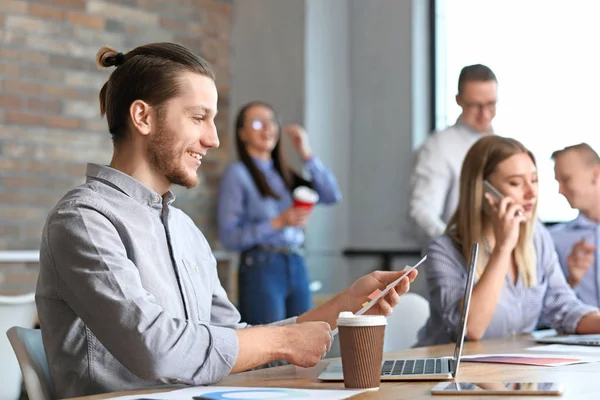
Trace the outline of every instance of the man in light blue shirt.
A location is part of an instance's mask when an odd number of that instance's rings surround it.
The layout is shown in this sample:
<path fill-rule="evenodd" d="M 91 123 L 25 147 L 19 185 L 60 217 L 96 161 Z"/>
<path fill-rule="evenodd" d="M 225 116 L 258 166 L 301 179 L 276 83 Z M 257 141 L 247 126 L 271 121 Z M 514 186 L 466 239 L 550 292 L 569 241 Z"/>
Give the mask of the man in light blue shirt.
<path fill-rule="evenodd" d="M 555 162 L 555 177 L 559 184 L 559 192 L 565 196 L 572 208 L 579 210 L 579 215 L 573 220 L 565 224 L 558 225 L 552 228 L 551 232 L 559 258 L 560 264 L 569 284 L 584 303 L 600 307 L 600 274 L 598 262 L 598 254 L 600 235 L 600 157 L 586 142 L 553 152 L 552 158 Z"/>

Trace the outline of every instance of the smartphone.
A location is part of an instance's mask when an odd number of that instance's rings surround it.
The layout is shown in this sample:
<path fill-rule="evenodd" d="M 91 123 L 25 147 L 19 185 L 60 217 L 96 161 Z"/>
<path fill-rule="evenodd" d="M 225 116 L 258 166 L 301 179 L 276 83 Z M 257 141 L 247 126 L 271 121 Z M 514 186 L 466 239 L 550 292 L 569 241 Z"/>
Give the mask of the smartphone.
<path fill-rule="evenodd" d="M 564 384 L 555 382 L 464 382 L 443 382 L 434 386 L 431 391 L 432 394 L 455 395 L 483 395 L 487 394 L 494 395 L 561 395 L 564 390 Z"/>
<path fill-rule="evenodd" d="M 369 301 L 364 303 L 362 308 L 355 313 L 355 315 L 362 315 L 376 304 L 380 298 L 384 296 L 402 280 L 406 276 L 420 265 L 427 259 L 427 254 L 418 262 L 412 266 L 407 266 L 402 270 L 403 274 L 393 282 L 388 285 L 385 289 L 373 292 L 373 298 L 369 297 Z M 338 328 L 335 328 L 332 332 L 333 337 L 338 334 Z"/>
<path fill-rule="evenodd" d="M 487 180 L 484 180 L 484 193 L 489 193 L 497 204 L 504 198 L 504 195 L 495 187 Z M 488 214 L 491 212 L 488 201 L 484 197 L 483 204 L 484 209 Z M 522 210 L 518 210 L 515 215 L 522 215 Z"/>
<path fill-rule="evenodd" d="M 496 201 L 497 202 L 501 201 L 504 197 L 501 192 L 492 185 L 488 180 L 484 180 L 484 193 L 489 193 Z"/>

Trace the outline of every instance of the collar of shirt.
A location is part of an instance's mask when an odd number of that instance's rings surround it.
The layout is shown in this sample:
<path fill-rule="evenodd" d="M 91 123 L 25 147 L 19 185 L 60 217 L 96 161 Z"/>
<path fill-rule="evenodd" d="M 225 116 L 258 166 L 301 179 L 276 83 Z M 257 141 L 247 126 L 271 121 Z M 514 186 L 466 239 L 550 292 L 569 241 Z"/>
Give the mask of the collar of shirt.
<path fill-rule="evenodd" d="M 86 170 L 87 181 L 96 180 L 112 186 L 143 205 L 155 208 L 162 209 L 163 205 L 171 205 L 176 197 L 171 191 L 166 192 L 163 196 L 152 190 L 134 178 L 120 171 L 107 166 L 89 163 Z"/>
<path fill-rule="evenodd" d="M 263 173 L 265 173 L 274 169 L 274 163 L 272 159 L 268 160 L 258 159 L 260 158 L 251 157 L 254 162 Z"/>
<path fill-rule="evenodd" d="M 481 135 L 483 134 L 470 126 L 464 123 L 461 118 L 462 118 L 462 113 L 458 118 L 455 124 L 455 126 L 459 127 L 464 130 L 474 134 Z M 492 126 L 489 133 L 491 134 L 495 134 L 495 132 L 493 126 Z"/>
<path fill-rule="evenodd" d="M 592 221 L 587 218 L 580 212 L 576 218 L 568 223 L 567 222 L 567 227 L 573 229 L 587 229 L 599 227 L 597 226 L 600 225 Z"/>

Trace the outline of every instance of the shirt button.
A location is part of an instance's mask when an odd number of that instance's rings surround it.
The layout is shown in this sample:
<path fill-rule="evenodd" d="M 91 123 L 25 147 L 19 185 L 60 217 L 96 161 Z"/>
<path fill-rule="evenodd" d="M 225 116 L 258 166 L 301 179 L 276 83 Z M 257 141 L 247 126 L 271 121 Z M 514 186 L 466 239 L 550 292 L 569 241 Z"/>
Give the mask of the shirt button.
<path fill-rule="evenodd" d="M 155 204 L 156 203 L 160 203 L 161 200 L 160 197 L 156 196 L 154 199 Z"/>

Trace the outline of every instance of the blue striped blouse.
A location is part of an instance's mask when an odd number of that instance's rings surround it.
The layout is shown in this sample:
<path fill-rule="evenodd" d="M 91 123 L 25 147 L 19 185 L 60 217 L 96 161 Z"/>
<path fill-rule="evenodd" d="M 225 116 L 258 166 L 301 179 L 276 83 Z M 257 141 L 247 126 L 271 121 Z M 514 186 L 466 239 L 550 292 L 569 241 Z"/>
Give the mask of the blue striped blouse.
<path fill-rule="evenodd" d="M 520 276 L 515 283 L 507 276 L 491 321 L 482 339 L 530 333 L 535 329 L 540 319 L 549 323 L 560 332 L 574 333 L 580 320 L 586 314 L 598 309 L 582 303 L 568 285 L 559 264 L 553 241 L 548 230 L 539 222 L 535 228 L 534 240 L 537 257 L 537 286 L 527 287 Z M 431 242 L 427 250 L 428 259 L 422 269 L 427 280 L 430 294 L 430 316 L 425 326 L 421 331 L 416 346 L 424 346 L 447 343 L 456 341 L 460 316 L 458 306 L 463 297 L 467 278 L 466 261 L 459 249 L 449 236 L 443 235 Z"/>

